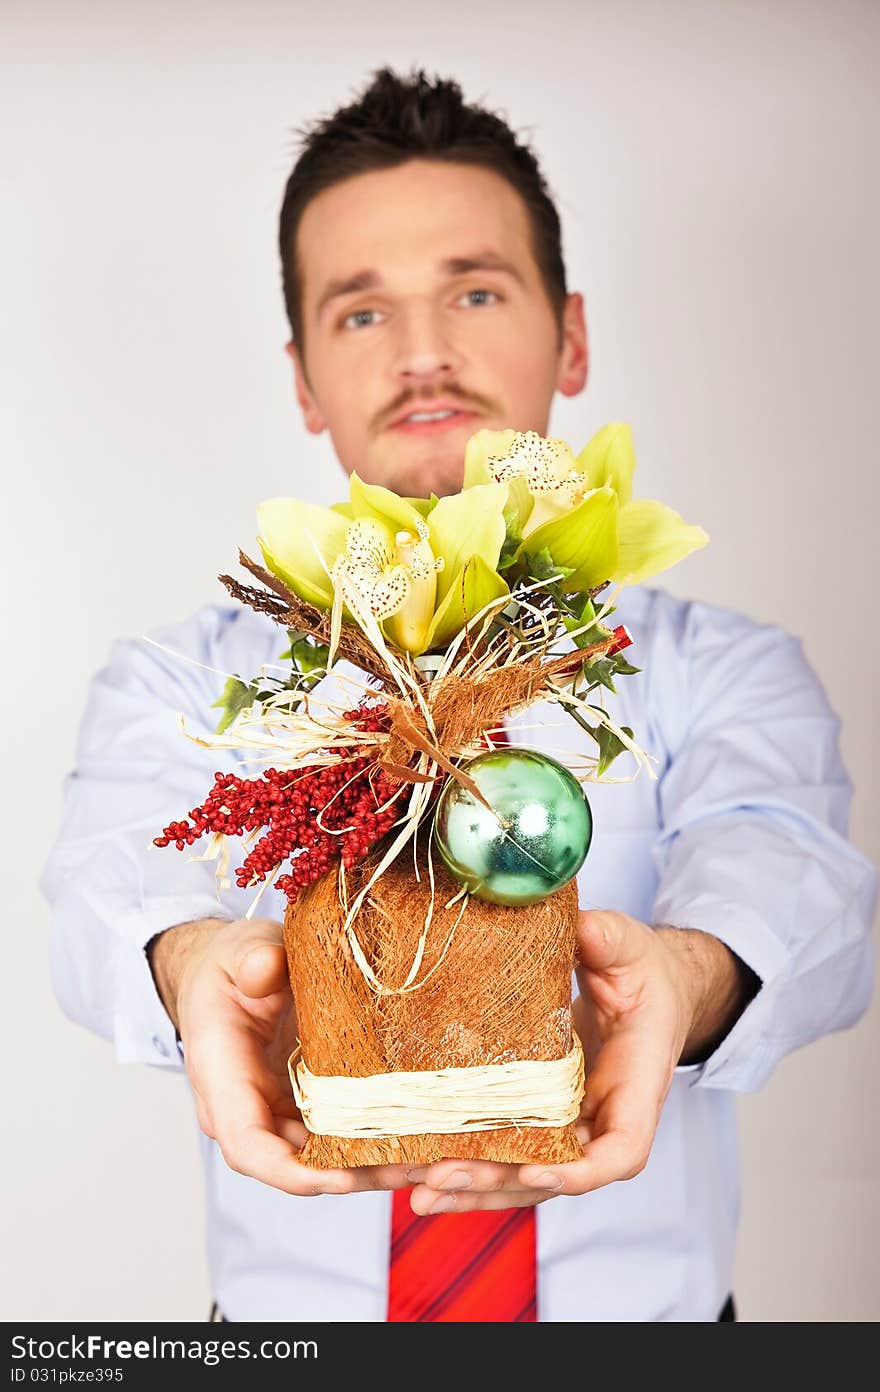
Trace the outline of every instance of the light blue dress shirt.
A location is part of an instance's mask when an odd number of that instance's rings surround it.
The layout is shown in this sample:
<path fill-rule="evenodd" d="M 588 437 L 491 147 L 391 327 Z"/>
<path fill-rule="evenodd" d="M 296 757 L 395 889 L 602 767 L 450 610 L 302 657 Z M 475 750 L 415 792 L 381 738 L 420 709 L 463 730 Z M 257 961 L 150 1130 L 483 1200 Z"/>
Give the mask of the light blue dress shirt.
<path fill-rule="evenodd" d="M 657 760 L 658 778 L 588 786 L 596 832 L 579 880 L 581 906 L 618 909 L 648 923 L 696 928 L 718 936 L 758 974 L 762 988 L 706 1063 L 677 1069 L 647 1166 L 636 1178 L 581 1197 L 556 1197 L 537 1207 L 539 1320 L 555 1321 L 715 1320 L 729 1291 L 740 1194 L 733 1095 L 759 1089 L 785 1053 L 857 1020 L 869 1002 L 872 980 L 870 929 L 878 892 L 874 868 L 846 840 L 852 787 L 839 753 L 839 721 L 797 637 L 718 606 L 676 599 L 662 589 L 642 586 L 622 591 L 614 621 L 628 624 L 635 641 L 627 656 L 644 671 L 619 680 L 607 708 Z M 67 1016 L 112 1041 L 119 1061 L 184 1069 L 175 1033 L 158 997 L 144 951 L 152 936 L 171 925 L 203 916 L 240 917 L 254 891 L 228 891 L 219 907 L 211 866 L 150 845 L 153 836 L 204 798 L 216 770 L 234 761 L 185 739 L 178 726 L 179 711 L 194 734 L 212 732 L 224 672 L 253 676 L 284 648 L 285 632 L 268 619 L 232 604 L 211 606 L 150 636 L 190 660 L 184 661 L 138 639 L 117 641 L 92 684 L 58 834 L 41 883 L 52 911 L 51 964 L 56 994 Z M 199 1133 L 207 1189 L 209 1262 L 214 1294 L 229 1319 L 381 1321 L 385 1319 L 391 1198 L 388 1192 L 306 1198 L 289 1196 L 229 1170 L 216 1143 Z M 583 749 L 584 734 L 556 708 L 537 706 L 510 721 L 511 741 L 556 752 Z M 281 919 L 284 897 L 269 889 L 258 912 Z M 630 773 L 631 759 L 622 754 L 610 775 Z"/>

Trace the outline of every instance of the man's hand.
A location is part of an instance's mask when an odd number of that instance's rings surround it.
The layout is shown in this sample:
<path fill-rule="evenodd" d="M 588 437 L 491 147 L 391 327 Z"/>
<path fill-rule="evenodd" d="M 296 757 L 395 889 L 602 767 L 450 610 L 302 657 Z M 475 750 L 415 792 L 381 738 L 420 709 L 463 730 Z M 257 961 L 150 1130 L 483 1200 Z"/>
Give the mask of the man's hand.
<path fill-rule="evenodd" d="M 174 926 L 151 941 L 148 954 L 159 994 L 183 1044 L 186 1069 L 192 1085 L 200 1129 L 217 1142 L 229 1167 L 293 1195 L 337 1194 L 380 1188 L 401 1188 L 410 1183 L 404 1166 L 363 1167 L 354 1169 L 315 1170 L 300 1164 L 297 1157 L 307 1134 L 293 1097 L 286 1062 L 297 1041 L 297 1025 L 280 925 L 270 920 L 205 920 Z"/>
<path fill-rule="evenodd" d="M 572 1007 L 573 1022 L 583 1042 L 587 1071 L 585 1095 L 576 1129 L 583 1146 L 583 1159 L 552 1167 L 504 1165 L 487 1162 L 444 1160 L 420 1170 L 410 1205 L 418 1213 L 526 1206 L 560 1194 L 579 1195 L 612 1182 L 637 1176 L 647 1163 L 658 1121 L 676 1066 L 703 1060 L 729 1031 L 760 982 L 719 940 L 698 931 L 663 927 L 654 929 L 622 913 L 592 910 L 579 915 L 577 974 L 580 992 Z"/>

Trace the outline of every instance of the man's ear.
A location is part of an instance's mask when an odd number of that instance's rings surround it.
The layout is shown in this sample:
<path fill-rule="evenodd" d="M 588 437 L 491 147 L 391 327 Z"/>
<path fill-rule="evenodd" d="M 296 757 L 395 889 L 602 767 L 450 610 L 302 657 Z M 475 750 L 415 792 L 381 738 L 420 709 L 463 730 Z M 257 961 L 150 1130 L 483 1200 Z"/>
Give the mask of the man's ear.
<path fill-rule="evenodd" d="M 285 351 L 293 362 L 296 394 L 302 413 L 305 426 L 310 433 L 319 434 L 324 432 L 326 425 L 307 380 L 303 363 L 297 345 L 291 340 L 285 344 Z"/>
<path fill-rule="evenodd" d="M 557 376 L 557 388 L 564 396 L 574 396 L 582 391 L 587 381 L 589 361 L 588 339 L 585 321 L 583 296 L 578 292 L 567 295 L 563 310 L 563 341 L 561 346 Z"/>

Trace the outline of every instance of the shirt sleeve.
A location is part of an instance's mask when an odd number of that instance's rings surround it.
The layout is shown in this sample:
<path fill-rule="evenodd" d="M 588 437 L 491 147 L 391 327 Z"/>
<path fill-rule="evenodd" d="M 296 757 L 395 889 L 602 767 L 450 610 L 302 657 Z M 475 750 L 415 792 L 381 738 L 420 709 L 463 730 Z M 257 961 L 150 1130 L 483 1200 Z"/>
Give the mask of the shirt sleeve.
<path fill-rule="evenodd" d="M 50 962 L 54 991 L 63 1011 L 74 1021 L 113 1041 L 118 1059 L 181 1069 L 183 1056 L 173 1026 L 158 995 L 145 950 L 152 936 L 174 925 L 204 917 L 234 919 L 230 895 L 219 901 L 213 863 L 191 860 L 204 848 L 198 843 L 189 850 L 155 847 L 151 842 L 171 820 L 183 819 L 206 795 L 225 756 L 196 744 L 180 730 L 181 714 L 190 733 L 202 737 L 213 730 L 218 712 L 209 710 L 225 683 L 223 664 L 243 659 L 243 676 L 256 675 L 260 661 L 283 648 L 283 632 L 265 655 L 245 652 L 243 612 L 210 605 L 185 622 L 150 634 L 162 649 L 142 639 L 120 639 L 112 645 L 108 662 L 93 678 L 80 728 L 74 767 L 65 780 L 61 824 L 39 884 L 50 907 Z"/>
<path fill-rule="evenodd" d="M 679 603 L 675 618 L 660 627 L 651 662 L 654 679 L 662 680 L 661 716 L 667 760 L 659 781 L 660 831 L 652 853 L 660 879 L 653 909 L 653 923 L 702 930 L 719 938 L 755 972 L 762 985 L 728 1034 L 706 1061 L 680 1068 L 692 1085 L 751 1091 L 759 1089 L 785 1054 L 827 1033 L 853 1025 L 867 1008 L 873 984 L 871 928 L 877 900 L 877 875 L 872 865 L 846 839 L 852 788 L 839 748 L 840 722 L 797 637 L 719 607 Z"/>

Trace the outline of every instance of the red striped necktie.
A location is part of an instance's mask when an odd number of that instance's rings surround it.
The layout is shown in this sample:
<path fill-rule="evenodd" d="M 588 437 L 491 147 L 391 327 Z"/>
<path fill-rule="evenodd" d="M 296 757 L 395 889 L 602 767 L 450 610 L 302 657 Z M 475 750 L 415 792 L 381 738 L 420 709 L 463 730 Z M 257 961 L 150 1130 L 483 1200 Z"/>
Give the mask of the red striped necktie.
<path fill-rule="evenodd" d="M 536 1226 L 534 1206 L 418 1216 L 410 1208 L 410 1188 L 393 1192 L 388 1303 L 388 1322 L 536 1322 Z M 509 743 L 504 729 L 492 733 L 494 744 Z"/>
<path fill-rule="evenodd" d="M 536 1322 L 536 1292 L 535 1206 L 418 1216 L 410 1210 L 410 1188 L 393 1192 L 388 1313 L 389 1322 Z"/>

